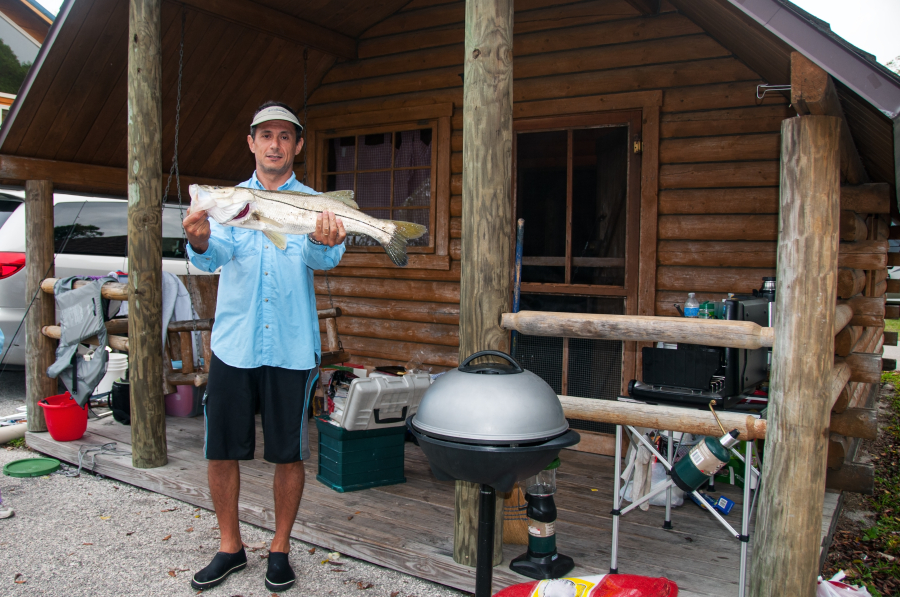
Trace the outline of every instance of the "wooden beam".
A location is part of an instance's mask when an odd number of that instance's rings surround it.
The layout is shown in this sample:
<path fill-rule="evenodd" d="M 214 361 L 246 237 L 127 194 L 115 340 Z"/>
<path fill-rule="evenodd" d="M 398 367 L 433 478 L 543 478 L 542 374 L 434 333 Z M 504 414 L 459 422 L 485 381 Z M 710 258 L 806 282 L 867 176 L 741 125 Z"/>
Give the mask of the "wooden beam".
<path fill-rule="evenodd" d="M 817 115 L 832 116 L 840 119 L 840 157 L 841 179 L 852 185 L 856 185 L 870 182 L 852 137 L 831 76 L 817 65 L 798 52 L 791 52 L 791 103 L 800 115 Z"/>
<path fill-rule="evenodd" d="M 125 352 L 129 352 L 129 344 L 127 336 L 108 335 L 108 346 L 113 349 Z M 54 339 L 58 340 L 61 336 L 61 330 L 60 326 L 54 325 L 48 325 L 41 328 L 40 334 L 49 339 Z M 83 341 L 84 344 L 93 345 L 99 345 L 98 337 L 94 336 Z"/>
<path fill-rule="evenodd" d="M 180 2 L 198 10 L 236 24 L 296 43 L 300 46 L 308 46 L 340 58 L 354 60 L 358 57 L 357 40 L 349 36 L 271 8 L 258 2 L 244 2 L 240 0 L 180 0 Z"/>
<path fill-rule="evenodd" d="M 776 595 L 814 595 L 817 577 L 827 452 L 827 429 L 831 394 L 829 374 L 833 371 L 834 328 L 840 200 L 840 119 L 824 116 L 789 118 L 782 123 L 781 197 L 777 268 L 776 314 L 765 459 L 762 471 L 760 504 L 754 540 L 749 594 L 753 597 Z"/>
<path fill-rule="evenodd" d="M 881 378 L 882 366 L 882 354 L 854 352 L 845 357 L 844 359 L 851 369 L 850 381 L 865 383 L 879 383 Z"/>
<path fill-rule="evenodd" d="M 101 288 L 101 297 L 105 299 L 113 300 L 128 301 L 128 285 L 120 283 L 107 282 Z M 54 286 L 58 279 L 51 277 L 43 280 L 40 285 L 42 292 L 52 295 Z M 78 288 L 91 282 L 80 280 L 73 283 L 73 288 Z"/>
<path fill-rule="evenodd" d="M 629 425 L 686 432 L 699 435 L 717 436 L 722 434 L 711 412 L 685 409 L 678 407 L 642 404 L 566 396 L 559 396 L 566 417 L 600 423 L 619 425 Z M 766 421 L 751 415 L 721 412 L 717 415 L 726 429 L 738 429 L 741 439 L 764 439 L 766 435 Z"/>
<path fill-rule="evenodd" d="M 862 408 L 849 408 L 841 413 L 832 413 L 829 428 L 831 432 L 839 434 L 847 437 L 855 437 L 870 440 L 876 440 L 878 430 L 877 419 L 877 413 L 874 409 Z"/>
<path fill-rule="evenodd" d="M 89 192 L 124 196 L 127 191 L 127 173 L 125 169 L 87 164 L 5 155 L 0 155 L 0 183 L 21 186 L 28 180 L 40 179 L 52 181 L 55 191 L 66 191 Z M 234 186 L 235 182 L 207 178 L 182 175 L 181 180 L 184 187 L 194 184 L 204 184 L 218 186 Z M 161 174 L 160 183 L 164 182 Z"/>
<path fill-rule="evenodd" d="M 642 16 L 655 16 L 660 13 L 661 5 L 661 0 L 626 0 L 627 3 L 640 12 Z"/>
<path fill-rule="evenodd" d="M 859 214 L 890 214 L 891 196 L 889 183 L 870 183 L 859 185 L 845 185 L 841 187 L 841 209 L 853 211 Z"/>
<path fill-rule="evenodd" d="M 838 296 L 842 299 L 848 299 L 863 292 L 866 282 L 866 276 L 863 270 L 851 268 L 840 268 L 838 271 Z"/>
<path fill-rule="evenodd" d="M 128 272 L 128 316 L 130 353 L 129 366 L 131 409 L 132 460 L 134 468 L 154 468 L 167 464 L 165 404 L 160 375 L 163 370 L 162 321 L 162 283 L 161 86 L 161 0 L 130 0 L 129 13 L 127 100 L 128 114 Z"/>
<path fill-rule="evenodd" d="M 463 103 L 462 256 L 460 293 L 459 360 L 463 360 L 475 352 L 488 349 L 508 351 L 509 335 L 499 325 L 500 315 L 507 310 L 510 293 L 510 275 L 513 222 L 510 199 L 511 185 L 513 55 L 513 0 L 468 0 L 465 4 L 464 99 Z M 476 484 L 457 481 L 453 559 L 456 563 L 475 566 L 477 550 L 478 489 Z M 496 525 L 493 555 L 494 566 L 502 561 L 502 525 Z M 497 509 L 502 513 L 503 499 L 497 499 Z"/>
<path fill-rule="evenodd" d="M 47 376 L 47 369 L 55 360 L 55 344 L 40 333 L 41 327 L 55 323 L 55 298 L 39 292 L 40 284 L 45 277 L 54 275 L 54 227 L 53 184 L 48 180 L 30 180 L 26 183 L 25 212 L 25 235 L 26 249 L 25 272 L 25 298 L 35 298 L 26 315 L 25 326 L 26 354 L 26 402 L 27 430 L 33 432 L 47 431 L 43 410 L 37 405 L 40 400 L 57 394 L 57 380 Z M 14 339 L 10 336 L 7 340 L 11 345 Z"/>
<path fill-rule="evenodd" d="M 842 211 L 840 218 L 840 240 L 843 242 L 856 242 L 866 240 L 868 236 L 868 231 L 865 220 L 854 212 L 850 211 Z"/>
<path fill-rule="evenodd" d="M 517 313 L 503 313 L 501 317 L 501 327 L 528 335 L 636 341 L 655 341 L 698 344 L 753 349 L 772 346 L 775 335 L 773 328 L 765 328 L 747 321 L 703 320 L 693 318 L 621 315 L 585 314 L 523 311 Z"/>
<path fill-rule="evenodd" d="M 836 410 L 840 412 L 846 409 L 849 398 L 847 387 L 850 377 L 850 367 L 845 363 L 835 363 L 830 375 L 828 384 L 825 389 L 826 392 L 830 391 L 829 397 L 831 406 L 831 410 Z M 842 404 L 842 395 L 844 399 Z"/>
<path fill-rule="evenodd" d="M 884 345 L 889 346 L 898 346 L 898 332 L 884 331 L 883 334 Z"/>
<path fill-rule="evenodd" d="M 846 463 L 838 470 L 828 470 L 826 476 L 825 487 L 837 491 L 848 491 L 870 495 L 874 494 L 874 466 L 870 463 Z"/>

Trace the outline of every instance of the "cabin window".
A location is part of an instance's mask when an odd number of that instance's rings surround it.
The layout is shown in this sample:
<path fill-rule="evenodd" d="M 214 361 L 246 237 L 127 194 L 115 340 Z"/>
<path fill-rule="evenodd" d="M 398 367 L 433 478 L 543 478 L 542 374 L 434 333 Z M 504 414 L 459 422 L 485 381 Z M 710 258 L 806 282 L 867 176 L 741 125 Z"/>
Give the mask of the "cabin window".
<path fill-rule="evenodd" d="M 342 132 L 324 136 L 321 178 L 323 191 L 353 190 L 360 210 L 375 218 L 414 222 L 424 225 L 428 230 L 424 236 L 409 242 L 409 253 L 433 248 L 434 208 L 433 190 L 435 186 L 437 152 L 434 147 L 436 122 L 430 122 L 424 126 L 418 124 L 392 127 L 388 130 Z M 352 235 L 346 240 L 348 248 L 382 250 L 378 242 L 368 236 Z"/>
<path fill-rule="evenodd" d="M 640 138 L 640 111 L 570 117 L 524 120 L 515 122 L 514 169 L 514 206 L 516 217 L 525 221 L 520 310 L 610 314 L 637 314 L 638 245 L 640 208 L 640 156 L 634 152 L 634 141 Z M 524 366 L 541 375 L 559 394 L 614 400 L 634 374 L 634 362 L 626 363 L 625 342 L 520 336 L 515 354 Z M 607 426 L 586 423 L 573 426 L 596 431 L 611 431 Z"/>

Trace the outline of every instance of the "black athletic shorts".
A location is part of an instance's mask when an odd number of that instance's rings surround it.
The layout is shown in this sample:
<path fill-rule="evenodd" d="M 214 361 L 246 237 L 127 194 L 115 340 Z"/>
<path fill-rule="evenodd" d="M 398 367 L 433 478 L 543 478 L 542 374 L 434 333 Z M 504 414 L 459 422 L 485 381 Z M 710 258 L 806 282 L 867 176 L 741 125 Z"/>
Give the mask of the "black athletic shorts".
<path fill-rule="evenodd" d="M 260 409 L 264 439 L 264 459 L 272 463 L 291 463 L 309 458 L 307 409 L 318 378 L 318 369 L 296 370 L 267 366 L 248 369 L 233 367 L 225 363 L 213 354 L 210 366 L 207 390 L 203 400 L 205 426 L 204 457 L 210 460 L 250 460 L 254 458 L 256 424 L 255 415 L 257 404 Z"/>

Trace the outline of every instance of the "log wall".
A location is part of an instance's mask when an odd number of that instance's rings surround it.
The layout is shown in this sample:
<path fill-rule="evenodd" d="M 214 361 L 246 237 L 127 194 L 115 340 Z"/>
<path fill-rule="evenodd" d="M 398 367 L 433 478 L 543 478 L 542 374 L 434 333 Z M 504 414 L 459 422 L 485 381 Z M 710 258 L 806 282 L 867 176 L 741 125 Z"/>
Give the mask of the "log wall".
<path fill-rule="evenodd" d="M 683 302 L 688 291 L 697 291 L 701 299 L 759 288 L 762 276 L 774 274 L 778 203 L 779 133 L 781 120 L 795 114 L 783 96 L 769 93 L 761 103 L 756 98 L 756 85 L 764 81 L 685 16 L 670 12 L 647 19 L 625 0 L 518 0 L 515 9 L 513 101 L 518 105 L 539 100 L 662 89 L 664 93 L 659 151 L 659 197 L 656 314 L 674 316 L 673 302 Z M 361 34 L 358 60 L 335 63 L 310 98 L 310 120 L 327 117 L 436 103 L 454 103 L 451 141 L 450 269 L 442 270 L 338 268 L 328 276 L 334 303 L 346 314 L 339 323 L 343 344 L 357 359 L 372 364 L 403 364 L 412 356 L 439 369 L 456 365 L 462 196 L 462 78 L 465 2 L 419 0 Z M 320 309 L 331 305 L 323 275 L 315 277 Z"/>

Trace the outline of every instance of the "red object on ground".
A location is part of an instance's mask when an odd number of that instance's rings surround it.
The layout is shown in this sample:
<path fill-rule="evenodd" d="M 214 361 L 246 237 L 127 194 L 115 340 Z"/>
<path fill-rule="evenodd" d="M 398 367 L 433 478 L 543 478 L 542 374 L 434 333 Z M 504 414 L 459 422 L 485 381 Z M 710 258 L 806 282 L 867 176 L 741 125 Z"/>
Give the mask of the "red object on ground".
<path fill-rule="evenodd" d="M 86 408 L 79 407 L 71 397 L 70 392 L 49 397 L 37 403 L 43 408 L 48 430 L 52 438 L 57 441 L 73 441 L 81 438 L 86 430 L 88 417 Z"/>
<path fill-rule="evenodd" d="M 664 578 L 653 578 L 633 575 L 614 574 L 608 575 L 587 576 L 582 578 L 573 577 L 555 580 L 532 581 L 507 587 L 494 595 L 494 597 L 537 597 L 541 595 L 548 595 L 564 597 L 678 597 L 678 588 L 674 582 Z"/>

